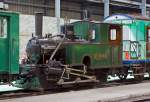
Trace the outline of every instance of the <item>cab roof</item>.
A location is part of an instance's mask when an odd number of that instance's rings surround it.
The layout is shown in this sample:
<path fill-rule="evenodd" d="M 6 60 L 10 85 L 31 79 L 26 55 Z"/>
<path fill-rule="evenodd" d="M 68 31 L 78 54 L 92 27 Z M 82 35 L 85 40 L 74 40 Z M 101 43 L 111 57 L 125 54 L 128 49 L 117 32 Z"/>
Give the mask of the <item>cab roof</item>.
<path fill-rule="evenodd" d="M 110 16 L 109 16 L 104 19 L 104 22 L 108 21 L 117 20 L 145 20 L 150 21 L 150 18 L 146 17 L 136 14 L 114 14 Z"/>

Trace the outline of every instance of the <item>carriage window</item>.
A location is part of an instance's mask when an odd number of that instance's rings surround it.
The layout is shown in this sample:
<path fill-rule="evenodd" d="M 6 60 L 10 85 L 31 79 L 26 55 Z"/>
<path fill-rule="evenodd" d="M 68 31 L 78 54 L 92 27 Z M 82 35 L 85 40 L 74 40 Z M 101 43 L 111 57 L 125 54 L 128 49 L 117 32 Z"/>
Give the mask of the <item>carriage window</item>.
<path fill-rule="evenodd" d="M 7 36 L 7 19 L 3 17 L 0 17 L 0 38 L 6 38 Z"/>
<path fill-rule="evenodd" d="M 150 42 L 150 29 L 148 29 L 148 42 Z"/>
<path fill-rule="evenodd" d="M 130 40 L 130 35 L 132 35 L 131 27 L 127 25 L 124 25 L 122 31 L 123 29 L 123 40 Z"/>
<path fill-rule="evenodd" d="M 110 32 L 110 40 L 116 40 L 117 36 L 117 32 L 116 29 L 111 29 Z"/>

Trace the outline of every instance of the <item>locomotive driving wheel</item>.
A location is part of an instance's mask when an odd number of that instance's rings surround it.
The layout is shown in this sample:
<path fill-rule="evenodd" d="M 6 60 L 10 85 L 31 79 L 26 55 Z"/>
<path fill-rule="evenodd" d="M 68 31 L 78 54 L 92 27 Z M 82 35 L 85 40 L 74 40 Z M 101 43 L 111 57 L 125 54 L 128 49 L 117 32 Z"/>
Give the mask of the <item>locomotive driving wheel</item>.
<path fill-rule="evenodd" d="M 119 73 L 116 75 L 118 76 L 120 80 L 125 80 L 127 77 L 128 73 L 128 69 L 126 68 L 127 69 L 119 70 Z"/>
<path fill-rule="evenodd" d="M 107 82 L 108 74 L 108 70 L 99 70 L 101 71 L 96 71 L 96 76 L 100 83 L 106 83 Z"/>
<path fill-rule="evenodd" d="M 144 69 L 135 69 L 134 72 L 134 77 L 136 81 L 142 81 L 144 77 L 143 70 Z"/>
<path fill-rule="evenodd" d="M 134 79 L 137 81 L 142 81 L 144 78 L 144 74 L 145 70 L 144 72 L 144 67 L 141 66 L 141 65 L 137 65 L 133 67 L 133 71 Z"/>

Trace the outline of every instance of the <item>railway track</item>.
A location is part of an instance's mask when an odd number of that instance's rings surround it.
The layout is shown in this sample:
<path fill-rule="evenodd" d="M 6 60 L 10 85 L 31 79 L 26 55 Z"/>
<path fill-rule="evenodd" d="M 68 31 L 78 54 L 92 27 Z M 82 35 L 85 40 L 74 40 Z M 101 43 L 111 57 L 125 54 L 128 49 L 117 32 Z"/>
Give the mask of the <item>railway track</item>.
<path fill-rule="evenodd" d="M 132 97 L 120 100 L 117 101 L 120 102 L 150 102 L 150 93 L 149 95 L 137 96 Z M 116 101 L 111 101 L 114 102 Z"/>
<path fill-rule="evenodd" d="M 145 98 L 147 99 L 140 99 L 136 101 L 132 101 L 135 102 L 150 102 L 150 98 Z M 149 97 L 150 97 L 150 96 L 149 95 Z"/>
<path fill-rule="evenodd" d="M 0 100 L 10 99 L 17 98 L 33 96 L 44 95 L 48 94 L 63 93 L 61 92 L 65 93 L 63 92 L 76 91 L 89 89 L 98 88 L 103 88 L 108 87 L 119 86 L 123 85 L 136 84 L 140 82 L 138 82 L 133 79 L 129 79 L 124 81 L 119 80 L 111 81 L 110 82 L 99 85 L 91 85 L 85 86 L 71 87 L 61 88 L 53 90 L 41 91 L 34 91 L 24 90 L 5 92 L 0 93 Z M 146 83 L 150 82 L 149 78 L 145 78 L 142 82 L 142 83 Z M 142 102 L 140 101 L 134 101 L 137 102 Z M 144 100 L 143 102 L 145 102 Z"/>

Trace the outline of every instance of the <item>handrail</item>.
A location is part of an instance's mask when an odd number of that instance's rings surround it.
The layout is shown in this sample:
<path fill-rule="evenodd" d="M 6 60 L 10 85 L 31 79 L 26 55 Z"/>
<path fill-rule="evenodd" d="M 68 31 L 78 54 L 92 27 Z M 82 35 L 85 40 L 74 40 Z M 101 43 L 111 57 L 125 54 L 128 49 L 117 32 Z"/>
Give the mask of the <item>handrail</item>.
<path fill-rule="evenodd" d="M 56 48 L 52 54 L 49 60 L 49 61 L 52 60 L 58 50 L 64 41 L 65 39 L 65 35 L 64 34 L 60 34 L 55 36 L 63 36 L 63 37 L 59 44 L 58 44 Z"/>

